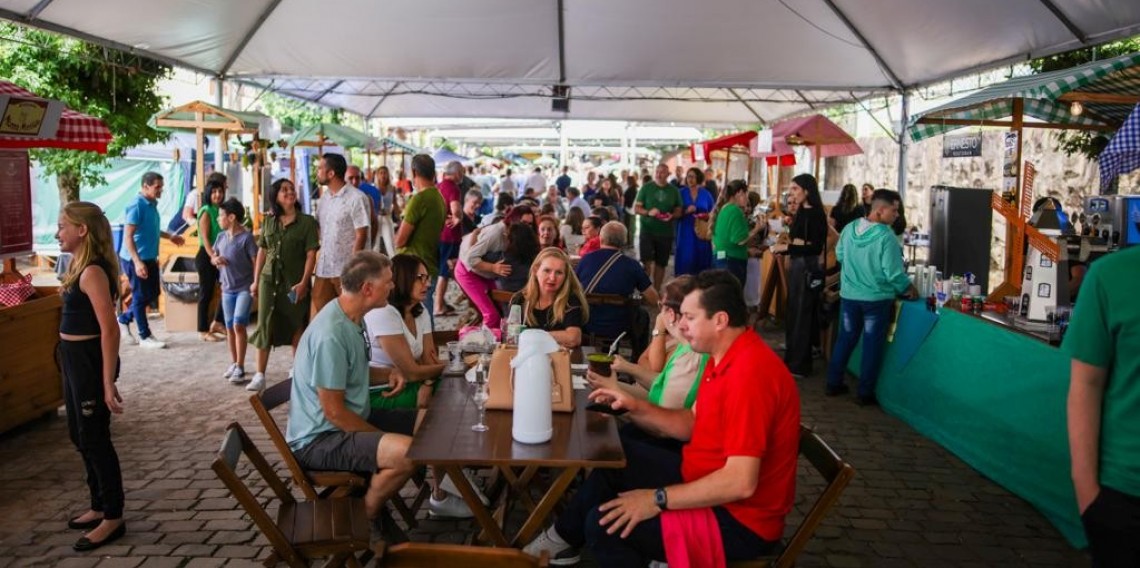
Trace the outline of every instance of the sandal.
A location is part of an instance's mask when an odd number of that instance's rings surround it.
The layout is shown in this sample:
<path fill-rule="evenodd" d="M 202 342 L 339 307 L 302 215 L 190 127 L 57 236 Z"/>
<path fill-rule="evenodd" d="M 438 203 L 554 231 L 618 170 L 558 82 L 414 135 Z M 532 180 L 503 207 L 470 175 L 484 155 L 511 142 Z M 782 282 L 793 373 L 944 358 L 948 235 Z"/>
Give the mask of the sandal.
<path fill-rule="evenodd" d="M 201 341 L 206 342 L 219 342 L 223 340 L 212 332 L 208 332 L 206 333 L 201 333 L 200 336 Z"/>

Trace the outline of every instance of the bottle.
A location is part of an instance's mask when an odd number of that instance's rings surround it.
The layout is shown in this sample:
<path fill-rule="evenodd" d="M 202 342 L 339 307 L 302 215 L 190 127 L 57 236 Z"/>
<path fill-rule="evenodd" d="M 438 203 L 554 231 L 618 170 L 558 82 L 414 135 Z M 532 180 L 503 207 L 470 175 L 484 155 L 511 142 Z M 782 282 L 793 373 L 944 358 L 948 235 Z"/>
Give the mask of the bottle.
<path fill-rule="evenodd" d="M 521 332 L 522 320 L 522 314 L 521 312 L 522 306 L 514 303 L 511 307 L 507 321 L 507 327 L 504 343 L 508 345 L 517 345 L 519 333 Z"/>

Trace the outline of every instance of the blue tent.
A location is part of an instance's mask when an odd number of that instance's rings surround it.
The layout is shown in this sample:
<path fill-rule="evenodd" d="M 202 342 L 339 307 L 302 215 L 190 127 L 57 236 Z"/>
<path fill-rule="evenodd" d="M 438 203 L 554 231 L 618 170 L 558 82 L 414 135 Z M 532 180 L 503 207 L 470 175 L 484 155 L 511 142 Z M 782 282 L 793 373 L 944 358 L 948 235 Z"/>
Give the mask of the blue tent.
<path fill-rule="evenodd" d="M 433 154 L 433 158 L 438 167 L 452 161 L 457 161 L 465 165 L 471 163 L 472 159 L 455 153 L 442 147 Z"/>

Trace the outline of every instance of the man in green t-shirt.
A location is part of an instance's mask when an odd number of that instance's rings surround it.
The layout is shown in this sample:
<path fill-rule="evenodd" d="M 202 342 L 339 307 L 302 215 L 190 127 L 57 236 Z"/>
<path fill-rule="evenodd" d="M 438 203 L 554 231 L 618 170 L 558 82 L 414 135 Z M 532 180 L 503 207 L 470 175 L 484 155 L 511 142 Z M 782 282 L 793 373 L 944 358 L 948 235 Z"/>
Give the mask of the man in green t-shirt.
<path fill-rule="evenodd" d="M 657 166 L 655 173 L 654 180 L 646 183 L 640 188 L 635 198 L 634 209 L 639 218 L 640 227 L 639 240 L 639 253 L 646 272 L 653 278 L 654 289 L 660 289 L 671 254 L 674 241 L 673 221 L 681 215 L 682 199 L 678 189 L 668 183 L 669 167 L 662 163 Z"/>
<path fill-rule="evenodd" d="M 434 289 L 437 281 L 439 261 L 439 245 L 441 234 L 447 215 L 447 204 L 435 184 L 436 169 L 433 158 L 425 154 L 419 154 L 413 157 L 411 166 L 413 177 L 414 193 L 404 209 L 404 215 L 395 238 L 396 253 L 405 253 L 413 255 L 423 260 L 427 267 L 431 278 L 427 298 L 434 298 Z M 428 312 L 432 315 L 433 302 L 429 301 L 424 303 Z"/>
<path fill-rule="evenodd" d="M 1134 288 L 1140 280 L 1140 247 L 1133 247 L 1101 258 L 1092 264 L 1085 277 L 1062 347 L 1072 358 L 1070 387 L 1067 404 L 1072 474 L 1078 508 L 1085 529 L 1094 566 L 1140 566 L 1140 461 L 1140 301 Z"/>

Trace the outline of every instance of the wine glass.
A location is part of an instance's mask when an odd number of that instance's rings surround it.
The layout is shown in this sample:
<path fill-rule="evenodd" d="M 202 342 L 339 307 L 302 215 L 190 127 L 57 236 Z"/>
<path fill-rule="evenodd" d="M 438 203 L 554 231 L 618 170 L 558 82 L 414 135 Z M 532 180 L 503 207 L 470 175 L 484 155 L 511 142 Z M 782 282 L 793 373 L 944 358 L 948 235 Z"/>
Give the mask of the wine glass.
<path fill-rule="evenodd" d="M 471 429 L 477 432 L 484 432 L 488 430 L 485 420 L 485 405 L 489 397 L 486 381 L 479 381 L 474 384 L 473 389 L 472 399 L 476 406 L 479 412 L 479 416 L 477 424 L 473 425 Z"/>

